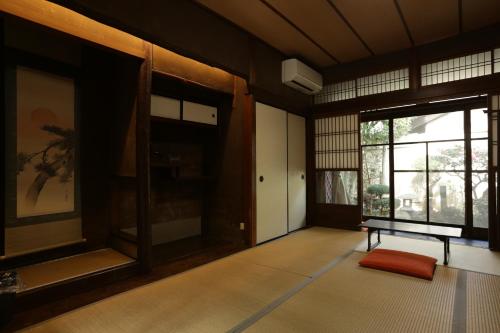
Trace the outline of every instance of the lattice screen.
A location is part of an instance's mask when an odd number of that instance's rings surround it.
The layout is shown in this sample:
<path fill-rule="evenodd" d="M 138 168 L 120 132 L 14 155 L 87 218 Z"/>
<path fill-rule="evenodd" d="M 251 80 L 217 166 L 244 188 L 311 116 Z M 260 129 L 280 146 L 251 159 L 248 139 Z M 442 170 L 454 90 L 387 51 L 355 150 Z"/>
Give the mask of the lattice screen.
<path fill-rule="evenodd" d="M 491 116 L 492 124 L 491 128 L 492 132 L 491 134 L 492 140 L 492 147 L 493 159 L 492 163 L 494 167 L 498 165 L 497 149 L 498 139 L 497 123 L 498 117 L 499 112 L 491 112 Z M 500 95 L 494 95 L 492 96 L 491 97 L 491 111 L 500 111 Z"/>
<path fill-rule="evenodd" d="M 378 74 L 359 78 L 357 80 L 357 96 L 363 96 L 382 93 L 400 90 L 409 88 L 409 71 L 408 67 L 403 69 L 397 70 Z"/>
<path fill-rule="evenodd" d="M 428 64 L 426 64 L 421 66 L 421 85 L 424 86 L 449 82 L 466 79 L 492 74 L 491 51 L 488 51 L 450 59 L 448 59 Z"/>
<path fill-rule="evenodd" d="M 355 80 L 345 81 L 324 86 L 320 93 L 314 96 L 314 103 L 319 104 L 328 103 L 342 100 L 351 99 L 356 97 L 356 83 Z"/>
<path fill-rule="evenodd" d="M 359 121 L 357 113 L 349 115 L 337 116 L 318 119 L 315 120 L 315 143 L 316 169 L 359 169 Z"/>

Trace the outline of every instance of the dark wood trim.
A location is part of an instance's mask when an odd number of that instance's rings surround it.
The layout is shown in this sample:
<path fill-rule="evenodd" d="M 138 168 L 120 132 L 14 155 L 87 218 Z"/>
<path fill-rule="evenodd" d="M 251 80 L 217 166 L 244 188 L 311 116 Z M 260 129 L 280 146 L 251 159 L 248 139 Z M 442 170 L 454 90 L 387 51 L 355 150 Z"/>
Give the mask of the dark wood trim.
<path fill-rule="evenodd" d="M 464 229 L 465 233 L 464 237 L 471 237 L 472 232 L 473 228 L 473 212 L 472 179 L 472 156 L 471 133 L 471 121 L 470 114 L 471 116 L 470 108 L 466 108 L 464 111 L 464 129 L 465 161 L 465 195 L 465 215 L 464 213 L 465 221 L 465 227 Z"/>
<path fill-rule="evenodd" d="M 304 116 L 308 113 L 306 109 L 299 108 L 292 102 L 283 97 L 279 96 L 259 87 L 249 84 L 248 89 L 249 87 L 249 93 L 254 96 L 255 99 L 263 103 L 277 108 L 286 110 L 286 111 L 300 116 Z"/>
<path fill-rule="evenodd" d="M 6 113 L 5 96 L 5 63 L 4 18 L 0 15 L 0 110 L 2 110 L 2 116 L 0 116 L 0 128 L 2 129 L 2 133 L 0 136 L 0 146 L 4 152 L 1 156 L 0 165 L 0 187 L 1 185 L 0 197 L 0 257 L 4 256 L 5 252 L 5 220 L 6 214 L 5 210 L 6 196 L 6 170 L 5 166 L 6 162 L 5 149 L 6 137 L 6 121 L 5 117 Z"/>
<path fill-rule="evenodd" d="M 459 34 L 463 33 L 463 2 L 462 0 L 458 0 L 458 26 Z"/>
<path fill-rule="evenodd" d="M 260 0 L 260 2 L 268 8 L 291 26 L 302 35 L 317 47 L 325 54 L 329 57 L 336 63 L 340 63 L 340 62 L 332 53 L 327 50 L 316 41 L 308 34 L 289 19 L 282 13 L 268 2 L 265 0 Z"/>
<path fill-rule="evenodd" d="M 410 116 L 417 116 L 461 110 L 465 108 L 475 109 L 476 108 L 484 108 L 487 104 L 487 96 L 479 96 L 474 98 L 435 103 L 427 103 L 404 107 L 377 111 L 367 112 L 362 113 L 361 116 L 362 121 L 381 120 L 405 117 Z"/>
<path fill-rule="evenodd" d="M 415 43 L 410 30 L 407 23 L 403 13 L 398 2 L 398 0 L 394 0 L 394 4 L 398 13 L 402 23 L 404 27 L 410 42 L 413 48 L 415 45 Z"/>
<path fill-rule="evenodd" d="M 152 234 L 150 204 L 150 135 L 150 106 L 152 74 L 152 44 L 145 44 L 147 56 L 140 67 L 138 78 L 136 134 L 136 163 L 137 193 L 137 208 L 138 252 L 138 256 L 141 270 L 146 272 L 151 270 L 153 265 L 152 250 Z"/>
<path fill-rule="evenodd" d="M 307 218 L 306 223 L 309 226 L 314 225 L 315 217 L 315 208 L 316 186 L 315 182 L 316 178 L 315 163 L 316 165 L 315 150 L 315 137 L 314 132 L 315 120 L 311 115 L 306 118 L 306 214 Z"/>
<path fill-rule="evenodd" d="M 327 0 L 328 3 L 335 12 L 342 20 L 363 45 L 368 52 L 373 56 L 375 54 L 365 41 L 355 29 L 352 25 L 347 19 L 344 15 L 332 1 L 333 0 Z"/>
<path fill-rule="evenodd" d="M 390 203 L 390 218 L 393 219 L 395 218 L 395 185 L 394 168 L 395 170 L 394 161 L 394 136 L 393 119 L 389 119 L 389 169 Z"/>
<path fill-rule="evenodd" d="M 255 100 L 253 96 L 248 93 L 245 97 L 244 122 L 244 126 L 243 143 L 245 148 L 244 157 L 244 203 L 247 225 L 246 242 L 248 246 L 255 246 L 257 241 L 256 227 L 256 132 L 255 109 Z"/>

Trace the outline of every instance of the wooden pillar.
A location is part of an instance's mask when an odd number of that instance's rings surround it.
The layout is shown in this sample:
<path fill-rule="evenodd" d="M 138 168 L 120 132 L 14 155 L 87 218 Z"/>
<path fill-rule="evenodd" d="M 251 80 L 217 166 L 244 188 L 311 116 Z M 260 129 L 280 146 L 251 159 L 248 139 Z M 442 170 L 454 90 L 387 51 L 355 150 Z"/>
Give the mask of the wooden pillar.
<path fill-rule="evenodd" d="M 140 67 L 138 79 L 136 135 L 136 157 L 137 205 L 137 228 L 138 258 L 143 272 L 147 272 L 151 270 L 152 266 L 152 234 L 150 204 L 150 110 L 151 81 L 152 77 L 152 44 L 145 42 L 146 56 Z"/>
<path fill-rule="evenodd" d="M 6 116 L 4 93 L 5 95 L 5 78 L 4 71 L 5 73 L 4 44 L 4 21 L 2 17 L 0 17 L 0 104 L 1 102 L 0 110 L 2 110 L 0 121 L 0 128 L 2 128 L 0 139 L 0 147 L 5 148 L 5 137 L 6 133 L 5 114 Z M 1 201 L 0 210 L 0 259 L 5 253 L 5 205 L 6 199 L 5 188 L 6 174 L 5 165 L 6 159 L 4 151 L 0 163 L 0 179 L 2 180 L 0 183 L 1 188 L 0 195 L 0 203 Z"/>

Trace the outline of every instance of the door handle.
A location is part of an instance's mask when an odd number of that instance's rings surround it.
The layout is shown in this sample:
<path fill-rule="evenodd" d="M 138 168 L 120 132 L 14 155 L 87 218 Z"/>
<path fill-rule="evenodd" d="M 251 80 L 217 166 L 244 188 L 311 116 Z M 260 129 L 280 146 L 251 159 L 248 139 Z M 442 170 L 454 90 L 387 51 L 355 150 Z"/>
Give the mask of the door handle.
<path fill-rule="evenodd" d="M 305 177 L 304 174 L 302 174 L 301 177 L 302 181 Z"/>
<path fill-rule="evenodd" d="M 264 181 L 264 177 L 262 176 L 260 176 L 259 179 L 260 182 L 263 182 Z"/>

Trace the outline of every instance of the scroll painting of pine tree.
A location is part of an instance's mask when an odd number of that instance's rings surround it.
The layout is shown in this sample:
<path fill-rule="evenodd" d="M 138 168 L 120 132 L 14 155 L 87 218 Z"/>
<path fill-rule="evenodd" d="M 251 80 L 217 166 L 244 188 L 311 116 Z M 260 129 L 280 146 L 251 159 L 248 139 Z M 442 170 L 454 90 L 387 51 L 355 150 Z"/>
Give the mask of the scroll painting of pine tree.
<path fill-rule="evenodd" d="M 60 76 L 24 67 L 18 67 L 16 77 L 17 89 L 17 217 L 19 218 L 71 212 L 75 211 L 75 133 L 74 80 Z"/>

